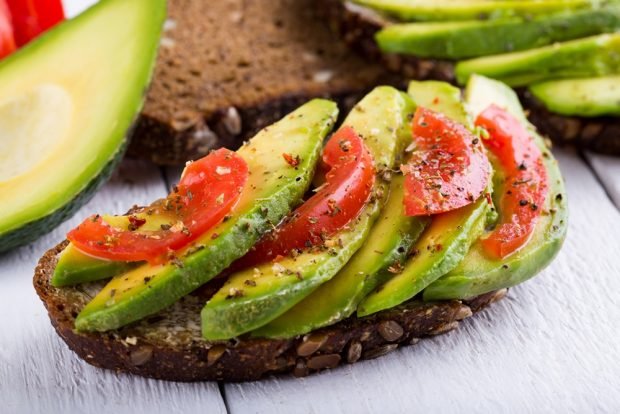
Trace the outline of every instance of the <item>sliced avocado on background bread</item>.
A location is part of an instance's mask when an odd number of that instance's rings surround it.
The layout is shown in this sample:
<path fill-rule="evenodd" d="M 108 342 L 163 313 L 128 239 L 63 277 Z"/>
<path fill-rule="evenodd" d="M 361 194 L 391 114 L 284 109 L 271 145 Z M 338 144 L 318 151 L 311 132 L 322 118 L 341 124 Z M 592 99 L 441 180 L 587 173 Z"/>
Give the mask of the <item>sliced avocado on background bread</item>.
<path fill-rule="evenodd" d="M 0 121 L 2 138 L 0 160 L 0 252 L 29 243 L 72 215 L 107 178 L 124 153 L 127 144 L 126 135 L 142 105 L 144 91 L 150 79 L 165 13 L 165 0 L 104 0 L 75 19 L 64 22 L 0 62 Z"/>
<path fill-rule="evenodd" d="M 617 118 L 618 104 L 616 89 L 610 82 L 620 71 L 616 41 L 620 3 L 616 1 L 502 2 L 499 13 L 468 14 L 469 9 L 489 6 L 489 2 L 473 0 L 427 4 L 394 0 L 322 0 L 319 5 L 332 27 L 351 48 L 373 61 L 380 61 L 388 69 L 410 78 L 425 79 L 440 79 L 463 84 L 472 73 L 492 76 L 521 87 L 517 91 L 530 119 L 543 134 L 558 142 L 576 145 L 606 154 L 620 154 L 620 123 Z M 540 82 L 544 82 L 548 92 L 555 81 L 564 89 L 561 106 L 559 96 L 544 92 Z M 593 89 L 591 97 L 584 98 L 578 91 L 584 83 L 603 87 Z M 455 70 L 456 59 L 475 57 L 470 61 L 462 61 Z M 545 3 L 546 10 L 539 8 L 540 3 Z M 528 7 L 533 13 L 525 13 Z"/>
<path fill-rule="evenodd" d="M 466 317 L 505 295 L 506 288 L 527 279 L 546 266 L 561 246 L 567 224 L 564 187 L 555 162 L 533 130 L 531 136 L 545 152 L 552 199 L 539 216 L 537 231 L 520 250 L 504 259 L 494 261 L 478 255 L 475 245 L 468 253 L 470 243 L 495 223 L 490 198 L 482 194 L 468 206 L 442 214 L 409 219 L 402 215 L 401 178 L 392 168 L 405 161 L 405 142 L 412 137 L 410 130 L 414 104 L 440 110 L 468 125 L 481 108 L 491 103 L 510 110 L 523 127 L 529 127 L 510 89 L 504 84 L 474 76 L 466 95 L 472 111 L 466 110 L 456 88 L 441 82 L 411 83 L 410 98 L 390 87 L 379 87 L 362 100 L 344 122 L 358 129 L 378 165 L 391 168 L 376 169 L 384 181 L 375 181 L 385 193 L 376 193 L 362 206 L 361 214 L 336 233 L 335 240 L 326 251 L 314 251 L 314 246 L 249 269 L 214 276 L 245 252 L 302 198 L 304 191 L 310 183 L 323 139 L 332 126 L 337 109 L 332 102 L 315 99 L 261 132 L 237 152 L 247 161 L 250 177 L 239 202 L 221 222 L 161 264 L 143 264 L 125 271 L 111 267 L 108 278 L 85 283 L 79 281 L 100 279 L 102 269 L 76 255 L 68 255 L 63 266 L 73 269 L 76 279 L 52 285 L 58 257 L 68 245 L 66 241 L 46 253 L 36 269 L 34 284 L 58 333 L 76 353 L 94 365 L 155 378 L 185 381 L 224 379 L 233 381 L 257 379 L 271 373 L 291 372 L 298 376 L 343 364 L 380 356 L 418 338 L 451 330 Z M 391 303 L 362 312 L 357 304 L 372 297 L 371 290 L 412 277 L 420 288 L 402 297 L 384 290 Z M 355 282 L 356 275 L 364 279 L 358 288 L 330 289 L 322 300 L 316 299 L 325 286 L 339 286 L 338 280 Z M 469 241 L 452 250 L 447 240 L 445 249 L 425 240 L 436 237 L 460 239 L 462 235 Z M 314 307 L 300 308 L 305 302 L 322 308 L 315 321 L 307 320 Z M 290 163 L 281 151 L 298 151 L 300 163 Z M 427 267 L 437 270 L 432 276 L 416 279 Z M 425 302 L 426 288 L 437 301 Z M 323 319 L 327 309 L 334 313 L 331 318 Z M 347 142 L 337 142 L 346 152 Z M 465 219 L 474 226 L 458 224 Z M 407 272 L 410 265 L 421 270 Z M 427 245 L 412 249 L 416 242 Z M 92 269 L 94 277 L 84 277 Z M 419 255 L 419 248 L 429 251 Z M 473 209 L 481 214 L 466 213 Z"/>

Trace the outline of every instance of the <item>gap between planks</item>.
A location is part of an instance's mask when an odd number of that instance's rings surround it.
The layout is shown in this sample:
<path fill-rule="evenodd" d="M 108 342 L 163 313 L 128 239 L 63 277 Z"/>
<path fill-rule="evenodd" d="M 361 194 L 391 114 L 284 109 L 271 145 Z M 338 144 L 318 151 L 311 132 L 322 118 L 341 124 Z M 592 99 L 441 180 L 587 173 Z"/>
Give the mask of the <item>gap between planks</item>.
<path fill-rule="evenodd" d="M 585 152 L 581 154 L 590 168 L 591 168 L 598 180 L 605 189 L 608 196 L 620 211 L 620 156 L 616 157 L 603 155 L 590 152 Z"/>

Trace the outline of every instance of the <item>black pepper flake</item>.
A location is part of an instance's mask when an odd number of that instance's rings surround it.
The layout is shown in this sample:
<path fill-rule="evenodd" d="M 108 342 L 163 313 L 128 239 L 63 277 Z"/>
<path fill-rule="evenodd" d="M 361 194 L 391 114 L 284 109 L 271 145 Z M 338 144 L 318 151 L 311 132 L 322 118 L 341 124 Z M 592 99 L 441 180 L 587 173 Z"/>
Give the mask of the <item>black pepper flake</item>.
<path fill-rule="evenodd" d="M 256 282 L 254 280 L 248 279 L 244 281 L 244 285 L 254 287 L 256 286 Z"/>
<path fill-rule="evenodd" d="M 524 206 L 526 206 L 530 203 L 526 200 L 523 199 L 519 201 L 519 205 L 523 207 Z"/>

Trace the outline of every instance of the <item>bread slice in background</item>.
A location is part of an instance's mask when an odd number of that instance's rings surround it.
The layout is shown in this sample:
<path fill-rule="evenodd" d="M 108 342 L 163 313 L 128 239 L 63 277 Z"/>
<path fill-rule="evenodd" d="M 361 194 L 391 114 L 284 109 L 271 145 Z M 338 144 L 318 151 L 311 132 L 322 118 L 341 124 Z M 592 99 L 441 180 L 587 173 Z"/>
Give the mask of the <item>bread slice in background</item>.
<path fill-rule="evenodd" d="M 169 0 L 169 16 L 165 26 L 153 82 L 147 95 L 145 106 L 136 127 L 129 153 L 164 165 L 179 164 L 205 155 L 210 149 L 221 146 L 236 148 L 242 141 L 313 97 L 330 97 L 339 101 L 342 113 L 374 86 L 381 84 L 398 84 L 399 77 L 389 74 L 379 65 L 369 63 L 349 50 L 327 27 L 323 18 L 318 16 L 315 0 L 217 0 Z"/>
<path fill-rule="evenodd" d="M 161 312 L 120 329 L 102 333 L 77 333 L 74 328 L 75 317 L 106 282 L 99 282 L 55 289 L 50 283 L 59 253 L 69 244 L 65 241 L 47 252 L 40 260 L 34 275 L 34 286 L 45 306 L 56 332 L 79 357 L 94 366 L 158 379 L 178 381 L 198 381 L 213 380 L 240 381 L 255 380 L 270 374 L 292 373 L 296 376 L 304 376 L 317 371 L 384 355 L 402 346 L 414 344 L 422 337 L 445 333 L 457 327 L 460 321 L 506 295 L 506 289 L 486 294 L 465 302 L 455 300 L 429 303 L 413 300 L 402 305 L 362 319 L 352 317 L 333 325 L 296 338 L 281 340 L 243 337 L 233 340 L 215 343 L 201 339 L 200 311 L 210 296 L 214 294 L 225 279 L 215 280 Z"/>
<path fill-rule="evenodd" d="M 453 62 L 445 60 L 434 60 L 396 54 L 382 53 L 374 39 L 374 34 L 390 22 L 387 18 L 369 9 L 345 0 L 318 0 L 316 6 L 333 31 L 353 50 L 366 58 L 368 62 L 380 63 L 388 70 L 410 79 L 436 79 L 456 83 Z M 518 92 L 531 121 L 543 135 L 547 136 L 557 143 L 574 145 L 608 155 L 620 155 L 620 117 L 569 117 L 551 113 L 524 89 L 519 89 Z"/>

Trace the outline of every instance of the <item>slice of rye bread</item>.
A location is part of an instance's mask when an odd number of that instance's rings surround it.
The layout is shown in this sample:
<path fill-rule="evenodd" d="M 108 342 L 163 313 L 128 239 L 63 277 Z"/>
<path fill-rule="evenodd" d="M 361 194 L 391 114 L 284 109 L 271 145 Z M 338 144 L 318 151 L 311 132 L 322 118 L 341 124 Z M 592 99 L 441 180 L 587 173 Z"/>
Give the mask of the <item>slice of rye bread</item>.
<path fill-rule="evenodd" d="M 402 85 L 400 77 L 387 73 L 381 65 L 370 64 L 347 48 L 317 15 L 314 0 L 280 0 L 258 1 L 232 0 L 168 0 L 168 15 L 154 76 L 141 116 L 138 120 L 129 151 L 130 155 L 149 159 L 161 165 L 183 164 L 188 160 L 204 156 L 210 149 L 222 146 L 234 149 L 264 126 L 269 125 L 311 98 L 326 97 L 338 100 L 342 114 L 373 87 L 380 84 Z"/>
<path fill-rule="evenodd" d="M 327 21 L 333 32 L 338 34 L 348 46 L 372 62 L 379 62 L 390 71 L 401 74 L 410 79 L 436 79 L 456 83 L 454 72 L 454 63 L 446 60 L 433 60 L 404 55 L 383 53 L 373 38 L 376 32 L 391 22 L 389 18 L 370 9 L 345 0 L 318 0 L 317 9 Z M 568 117 L 552 113 L 524 89 L 518 91 L 531 122 L 538 128 L 540 132 L 560 144 L 568 144 L 610 155 L 620 155 L 620 117 Z"/>
<path fill-rule="evenodd" d="M 210 343 L 201 338 L 200 311 L 206 301 L 222 283 L 217 281 L 184 298 L 171 307 L 151 317 L 118 330 L 102 333 L 79 333 L 74 330 L 74 321 L 79 312 L 104 284 L 98 283 L 62 288 L 51 287 L 50 281 L 59 254 L 69 242 L 65 241 L 47 252 L 40 260 L 34 275 L 34 287 L 48 311 L 51 321 L 57 332 L 72 350 L 88 363 L 98 367 L 164 380 L 183 381 L 200 381 L 211 380 L 242 381 L 255 380 L 270 374 L 291 373 L 296 376 L 304 376 L 310 373 L 363 359 L 372 359 L 388 353 L 400 346 L 415 344 L 420 338 L 444 333 L 457 327 L 460 321 L 506 295 L 506 289 L 486 294 L 468 301 L 449 301 L 426 303 L 415 300 L 398 307 L 361 319 L 351 317 L 336 324 L 297 338 L 279 340 L 243 337 L 226 342 Z"/>

